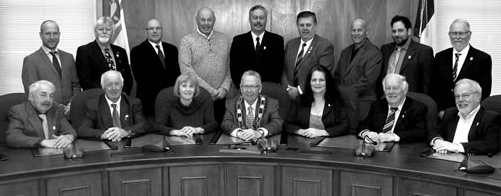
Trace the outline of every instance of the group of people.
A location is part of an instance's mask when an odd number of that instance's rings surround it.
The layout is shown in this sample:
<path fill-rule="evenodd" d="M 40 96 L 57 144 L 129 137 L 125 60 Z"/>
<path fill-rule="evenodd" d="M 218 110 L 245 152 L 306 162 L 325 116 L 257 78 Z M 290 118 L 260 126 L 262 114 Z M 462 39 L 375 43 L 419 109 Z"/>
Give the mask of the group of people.
<path fill-rule="evenodd" d="M 490 55 L 472 47 L 469 43 L 472 34 L 467 20 L 457 19 L 450 25 L 449 34 L 452 47 L 434 55 L 431 47 L 413 41 L 411 23 L 407 17 L 396 15 L 391 21 L 393 42 L 382 46 L 381 50 L 367 39 L 368 23 L 361 19 L 353 20 L 350 30 L 353 43 L 342 51 L 338 62 L 335 67 L 333 43 L 316 34 L 317 20 L 315 13 L 306 10 L 298 14 L 296 23 L 299 36 L 284 44 L 284 37 L 266 30 L 268 10 L 260 4 L 249 9 L 250 32 L 235 36 L 232 41 L 226 34 L 213 30 L 216 19 L 214 11 L 209 8 L 201 8 L 196 15 L 197 30 L 181 38 L 179 49 L 162 41 L 163 29 L 159 20 L 152 19 L 147 22 L 145 30 L 146 40 L 132 49 L 130 66 L 125 50 L 110 43 L 113 36 L 114 24 L 110 17 L 103 17 L 97 20 L 94 28 L 95 40 L 78 48 L 75 62 L 72 55 L 57 48 L 60 32 L 56 22 L 49 20 L 42 23 L 40 33 L 43 45 L 39 50 L 26 57 L 23 64 L 22 80 L 30 101 L 13 107 L 9 115 L 11 123 L 7 132 L 8 146 L 19 147 L 45 146 L 58 147 L 68 145 L 77 137 L 93 137 L 115 141 L 151 130 L 158 131 L 163 134 L 189 137 L 214 131 L 220 127 L 223 132 L 244 140 L 253 140 L 277 134 L 283 129 L 290 133 L 310 138 L 347 135 L 351 126 L 345 98 L 338 87 L 342 86 L 356 94 L 359 126 L 358 136 L 365 140 L 385 142 L 428 142 L 439 152 L 469 152 L 473 149 L 479 153 L 495 153 L 498 149 L 500 124 L 498 115 L 481 107 L 479 102 L 490 95 L 492 79 L 491 73 L 492 65 Z M 70 112 L 71 99 L 82 90 L 101 87 L 105 92 L 103 96 L 87 101 L 86 114 L 77 130 L 72 129 L 63 116 Z M 286 117 L 280 117 L 278 110 L 280 104 L 277 100 L 262 94 L 262 81 L 281 84 L 292 101 Z M 422 103 L 407 96 L 408 91 L 426 94 L 434 99 L 439 109 L 440 125 L 427 128 L 426 117 L 428 108 Z M 160 90 L 173 86 L 175 99 L 168 101 L 155 117 L 155 100 Z M 137 98 L 130 97 L 133 74 L 137 84 Z M 51 117 L 45 120 L 37 115 Z M 204 92 L 209 96 L 200 96 Z"/>

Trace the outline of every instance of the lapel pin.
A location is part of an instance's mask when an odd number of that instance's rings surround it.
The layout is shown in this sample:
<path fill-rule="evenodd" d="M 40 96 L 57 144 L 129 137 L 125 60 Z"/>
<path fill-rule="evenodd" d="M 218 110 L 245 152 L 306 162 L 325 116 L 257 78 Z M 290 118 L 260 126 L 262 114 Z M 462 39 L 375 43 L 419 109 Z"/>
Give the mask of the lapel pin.
<path fill-rule="evenodd" d="M 328 107 L 331 107 L 331 104 L 329 102 Z"/>
<path fill-rule="evenodd" d="M 126 121 L 129 117 L 129 115 L 125 115 L 125 119 Z"/>
<path fill-rule="evenodd" d="M 412 58 L 410 54 L 408 57 L 408 59 L 411 59 Z"/>
<path fill-rule="evenodd" d="M 470 57 L 470 61 L 474 60 L 473 59 L 473 57 Z"/>
<path fill-rule="evenodd" d="M 266 50 L 266 46 L 265 47 L 264 45 L 263 50 Z"/>
<path fill-rule="evenodd" d="M 56 126 L 53 126 L 53 130 L 56 130 Z"/>

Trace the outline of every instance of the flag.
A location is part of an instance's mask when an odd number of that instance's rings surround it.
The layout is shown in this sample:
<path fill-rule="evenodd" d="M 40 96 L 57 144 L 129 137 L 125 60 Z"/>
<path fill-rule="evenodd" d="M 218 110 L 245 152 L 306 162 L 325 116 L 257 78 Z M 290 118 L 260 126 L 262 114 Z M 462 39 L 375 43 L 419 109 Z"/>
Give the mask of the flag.
<path fill-rule="evenodd" d="M 436 40 L 437 33 L 436 22 L 435 9 L 435 5 L 434 0 L 420 0 L 417 11 L 414 32 L 414 36 L 420 38 L 420 43 L 427 45 L 431 47 L 435 50 L 437 49 L 437 38 Z"/>
<path fill-rule="evenodd" d="M 110 0 L 109 5 L 109 14 L 115 25 L 114 34 L 112 40 L 111 40 L 113 44 L 117 45 L 125 49 L 127 53 L 127 56 L 130 57 L 130 53 L 129 55 L 130 49 L 127 34 L 125 21 L 124 17 L 124 13 L 122 5 L 122 0 Z"/>

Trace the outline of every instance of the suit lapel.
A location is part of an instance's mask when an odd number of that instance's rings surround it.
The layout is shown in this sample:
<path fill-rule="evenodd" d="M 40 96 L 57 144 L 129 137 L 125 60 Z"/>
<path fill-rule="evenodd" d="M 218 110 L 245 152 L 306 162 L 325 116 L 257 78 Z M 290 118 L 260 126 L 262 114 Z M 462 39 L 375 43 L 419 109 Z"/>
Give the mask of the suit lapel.
<path fill-rule="evenodd" d="M 28 114 L 26 115 L 29 116 L 29 122 L 37 133 L 39 137 L 43 138 L 45 137 L 42 124 L 42 120 L 38 117 L 38 115 L 35 110 L 36 110 L 31 104 L 28 100 L 28 102 L 25 102 L 25 107 Z"/>
<path fill-rule="evenodd" d="M 474 60 L 474 56 L 473 58 L 475 51 L 473 50 L 475 50 L 471 45 L 467 55 L 462 67 L 459 73 L 457 78 L 461 78 L 464 77 L 465 74 L 468 73 L 468 68 L 469 70 L 472 65 L 472 61 Z"/>
<path fill-rule="evenodd" d="M 99 113 L 103 122 L 103 126 L 107 127 L 105 126 L 111 127 L 113 126 L 113 122 L 112 118 L 111 113 L 112 112 L 109 105 L 108 105 L 106 100 L 105 95 L 102 95 L 99 101 L 98 108 Z"/>
<path fill-rule="evenodd" d="M 483 115 L 483 108 L 480 108 L 475 117 L 470 128 L 468 135 L 468 141 L 470 141 L 470 138 L 475 138 L 475 135 L 481 119 L 482 119 Z"/>
<path fill-rule="evenodd" d="M 354 67 L 358 64 L 358 62 L 363 55 L 364 51 L 365 53 L 365 48 L 366 47 L 362 46 L 361 47 L 351 62 L 350 62 L 348 67 L 344 75 L 346 76 L 351 70 Z M 352 45 L 349 49 L 350 49 L 349 56 L 347 57 L 348 63 L 350 59 L 354 48 L 356 46 Z"/>
<path fill-rule="evenodd" d="M 44 66 L 48 67 L 56 76 L 60 76 L 59 75 L 51 61 L 45 52 L 41 47 L 38 51 L 39 56 L 42 61 L 44 62 L 43 65 Z M 59 53 L 60 59 L 62 59 L 61 54 L 62 53 Z M 62 67 L 61 68 L 62 70 Z"/>
<path fill-rule="evenodd" d="M 402 105 L 402 110 L 400 112 L 397 120 L 395 126 L 394 132 L 399 129 L 396 128 L 401 125 L 403 122 L 405 118 L 405 116 L 408 110 L 412 103 L 412 100 L 410 98 L 406 97 L 406 99 L 403 106 Z"/>
<path fill-rule="evenodd" d="M 314 50 L 317 44 L 318 40 L 319 39 L 317 35 L 315 35 L 309 47 L 306 51 L 304 51 L 305 53 L 301 62 L 299 66 L 300 66 L 305 63 L 310 56 L 312 51 Z"/>
<path fill-rule="evenodd" d="M 120 120 L 122 127 L 127 127 L 129 126 L 129 122 L 131 117 L 129 115 L 129 106 L 128 101 L 126 97 L 122 95 L 121 99 L 120 108 Z"/>
<path fill-rule="evenodd" d="M 57 125 L 56 118 L 57 114 L 57 110 L 54 105 L 51 109 L 46 112 L 47 121 L 48 125 L 48 133 L 49 137 L 52 137 L 52 135 L 56 135 L 55 131 L 57 130 Z"/>
<path fill-rule="evenodd" d="M 376 122 L 379 123 L 380 126 L 376 126 L 377 129 L 380 129 L 375 131 L 382 131 L 383 128 L 386 122 L 386 119 L 388 115 L 388 103 L 385 98 L 383 98 L 380 106 L 381 110 L 377 110 L 380 112 L 378 113 L 377 114 L 377 118 L 378 118 Z"/>
<path fill-rule="evenodd" d="M 400 69 L 400 73 L 402 74 L 406 67 L 408 63 L 414 56 L 416 48 L 415 45 L 414 41 L 411 40 L 411 41 L 403 59 Z"/>
<path fill-rule="evenodd" d="M 106 65 L 106 67 L 108 67 L 108 63 L 107 63 L 103 53 L 102 53 L 101 49 L 98 44 L 97 41 L 94 41 L 92 45 L 91 44 L 93 52 L 95 57 L 97 58 L 101 65 Z"/>

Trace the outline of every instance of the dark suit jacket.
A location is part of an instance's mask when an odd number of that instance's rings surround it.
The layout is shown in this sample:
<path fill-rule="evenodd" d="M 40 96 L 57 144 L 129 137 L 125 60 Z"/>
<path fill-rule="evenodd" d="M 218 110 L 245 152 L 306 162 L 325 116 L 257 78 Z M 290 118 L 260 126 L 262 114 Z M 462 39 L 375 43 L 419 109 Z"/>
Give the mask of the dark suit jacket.
<path fill-rule="evenodd" d="M 277 100 L 265 96 L 267 100 L 266 99 L 266 103 L 261 121 L 260 126 L 268 130 L 268 135 L 274 135 L 278 133 L 282 130 L 283 120 L 280 116 L 278 110 L 279 104 Z M 242 127 L 239 127 L 237 118 L 236 103 L 239 97 L 237 96 L 233 98 L 226 101 L 226 109 L 223 120 L 221 124 L 221 128 L 225 133 L 229 134 L 236 129 Z M 245 124 L 246 109 L 243 109 L 242 113 L 243 119 L 243 123 Z"/>
<path fill-rule="evenodd" d="M 47 80 L 54 84 L 55 88 L 55 92 L 54 101 L 65 105 L 69 103 L 72 97 L 79 93 L 81 89 L 75 66 L 75 62 L 72 54 L 66 52 L 61 50 L 58 50 L 62 75 L 61 77 L 54 67 L 51 61 L 46 54 L 44 50 L 42 48 L 29 55 L 24 58 L 22 72 L 22 81 L 26 93 L 29 93 L 29 86 L 34 82 L 41 80 Z"/>
<path fill-rule="evenodd" d="M 79 47 L 78 47 L 77 51 L 76 60 L 76 67 L 78 76 L 80 80 L 80 84 L 84 91 L 85 90 L 95 88 L 101 88 L 100 83 L 100 79 L 102 74 L 110 69 L 102 52 L 97 42 L 95 40 L 87 44 Z M 133 80 L 130 69 L 127 55 L 126 51 L 122 48 L 118 46 L 111 44 L 110 46 L 114 56 L 117 69 L 122 75 L 124 79 L 124 83 L 123 92 L 130 94 L 132 88 Z"/>
<path fill-rule="evenodd" d="M 455 107 L 455 102 L 453 90 L 454 90 L 454 85 L 452 73 L 453 61 L 453 49 L 449 48 L 436 54 L 435 60 L 434 81 L 434 98 L 437 103 L 439 110 L 444 110 L 450 107 Z M 464 78 L 468 78 L 479 82 L 482 89 L 482 100 L 490 96 L 492 84 L 492 61 L 490 55 L 470 46 L 470 48 L 465 60 L 462 68 L 459 73 L 456 81 Z"/>
<path fill-rule="evenodd" d="M 154 116 L 154 106 L 157 94 L 163 89 L 174 85 L 176 80 L 180 73 L 178 62 L 178 51 L 176 47 L 168 43 L 162 42 L 162 46 L 164 51 L 166 69 L 162 64 L 155 50 L 149 42 L 150 41 L 146 40 L 132 49 L 130 54 L 131 56 L 131 66 L 137 85 L 137 98 L 141 99 L 143 106 L 144 116 Z"/>
<path fill-rule="evenodd" d="M 349 128 L 350 128 L 348 114 L 346 109 L 340 100 L 337 105 L 333 103 L 325 103 L 323 112 L 322 117 L 322 122 L 326 130 L 329 134 L 329 136 L 339 136 L 348 134 Z M 306 106 L 302 104 L 301 100 L 301 96 L 297 96 L 294 100 L 292 107 L 287 117 L 285 128 L 287 132 L 292 133 L 300 129 L 305 129 L 309 128 L 311 109 L 311 104 Z"/>
<path fill-rule="evenodd" d="M 407 97 L 398 118 L 394 129 L 394 133 L 400 137 L 400 142 L 421 142 L 425 140 L 427 135 L 426 121 L 427 107 L 423 104 L 410 98 L 411 97 Z M 388 113 L 388 103 L 385 98 L 376 101 L 372 103 L 369 113 L 365 120 L 359 125 L 359 130 L 369 129 L 371 131 L 377 132 L 381 132 L 384 126 Z"/>
<path fill-rule="evenodd" d="M 465 152 L 469 152 L 467 151 L 474 148 L 471 152 L 475 154 L 497 153 L 499 145 L 500 129 L 501 129 L 500 122 L 500 118 L 499 114 L 493 111 L 487 110 L 480 106 L 481 107 L 474 119 L 468 135 L 468 143 L 462 143 Z M 459 120 L 458 111 L 456 107 L 446 109 L 441 123 L 430 132 L 429 141 L 436 137 L 440 137 L 447 141 L 452 142 L 454 138 L 457 125 Z"/>
<path fill-rule="evenodd" d="M 434 56 L 433 49 L 429 46 L 418 43 L 409 38 L 411 41 L 407 51 L 402 62 L 401 68 L 399 74 L 405 76 L 406 80 L 409 85 L 409 91 L 413 91 L 430 95 L 430 91 L 432 72 L 434 60 Z M 392 43 L 386 44 L 381 47 L 381 51 L 383 55 L 383 64 L 381 72 L 381 76 L 378 84 L 381 84 L 382 80 L 386 75 L 390 58 L 396 46 L 396 45 L 393 41 Z M 378 97 L 383 96 L 383 90 L 382 85 L 377 85 L 378 89 Z"/>
<path fill-rule="evenodd" d="M 43 129 L 42 120 L 38 117 L 38 113 L 29 100 L 14 106 L 10 110 L 8 115 L 9 125 L 6 134 L 6 138 L 7 146 L 12 147 L 41 147 L 40 143 L 45 137 Z M 49 131 L 49 136 L 71 134 L 76 138 L 76 132 L 64 116 L 64 108 L 58 104 L 53 104 L 52 108 L 47 111 L 46 114 Z"/>
<path fill-rule="evenodd" d="M 260 52 L 256 53 L 253 39 L 250 30 L 249 32 L 235 36 L 233 39 L 230 52 L 230 68 L 232 80 L 237 88 L 239 88 L 241 77 L 245 71 L 250 70 L 256 71 L 261 75 L 262 81 L 277 83 L 280 83 L 283 66 L 284 44 L 283 38 L 279 35 L 266 31 L 261 42 Z"/>
<path fill-rule="evenodd" d="M 101 136 L 108 128 L 113 127 L 113 122 L 110 109 L 108 105 L 104 94 L 97 98 L 92 99 L 87 102 L 85 107 L 86 115 L 82 117 L 81 123 L 78 129 L 78 137 L 95 137 L 100 138 Z M 130 97 L 126 95 L 122 95 L 120 105 L 120 117 L 121 125 L 124 130 L 129 130 L 135 133 L 141 133 L 145 131 L 145 121 L 142 112 L 141 100 Z"/>
<path fill-rule="evenodd" d="M 350 63 L 352 53 L 356 45 L 353 44 L 342 50 L 338 64 L 336 68 L 335 77 L 339 79 L 341 85 L 346 86 L 357 93 L 359 102 L 359 114 L 362 118 L 359 120 L 363 120 L 367 114 L 371 103 L 377 99 L 376 95 L 375 86 L 377 81 L 381 72 L 382 62 L 382 55 L 378 48 L 367 39 L 367 40 L 360 48 Z"/>
<path fill-rule="evenodd" d="M 311 67 L 315 65 L 321 65 L 326 67 L 330 70 L 332 75 L 334 72 L 334 48 L 331 42 L 326 39 L 316 35 L 315 36 L 308 50 L 304 55 L 302 60 L 299 65 L 298 78 L 298 82 L 302 90 L 305 88 L 304 83 Z M 284 67 L 282 75 L 282 85 L 286 86 L 289 85 L 294 86 L 294 75 L 295 63 L 298 53 L 301 42 L 301 38 L 297 37 L 289 41 L 286 45 L 284 57 Z"/>

